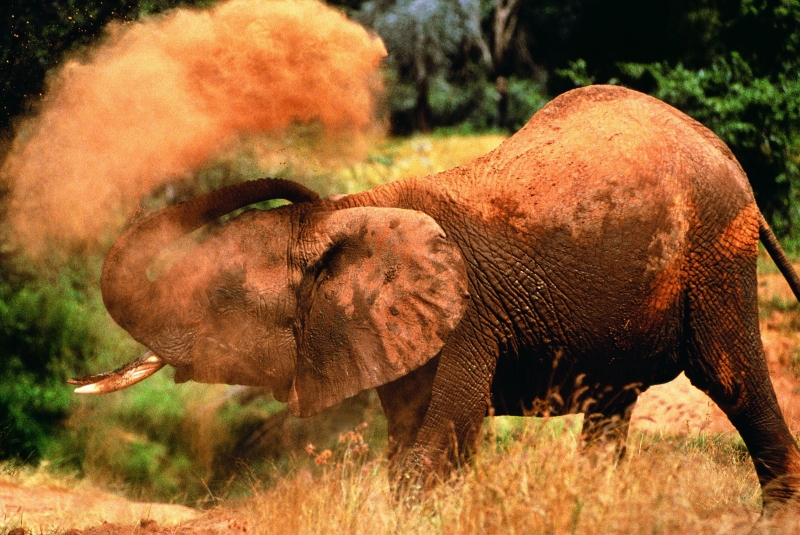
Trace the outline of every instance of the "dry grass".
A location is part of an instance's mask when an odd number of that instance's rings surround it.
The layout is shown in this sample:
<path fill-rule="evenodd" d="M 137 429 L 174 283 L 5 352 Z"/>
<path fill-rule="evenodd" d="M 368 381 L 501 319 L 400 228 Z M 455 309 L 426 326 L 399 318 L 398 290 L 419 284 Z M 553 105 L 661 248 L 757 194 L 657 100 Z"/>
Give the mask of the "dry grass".
<path fill-rule="evenodd" d="M 619 534 L 642 533 L 743 533 L 749 531 L 759 512 L 759 488 L 749 459 L 741 446 L 731 439 L 669 438 L 638 435 L 629 440 L 629 456 L 616 464 L 602 451 L 580 452 L 574 426 L 560 426 L 556 418 L 548 422 L 536 421 L 512 425 L 512 432 L 499 436 L 490 431 L 474 464 L 462 470 L 459 477 L 439 487 L 421 505 L 398 507 L 392 499 L 383 462 L 360 463 L 357 455 L 341 456 L 337 463 L 325 465 L 316 475 L 307 470 L 279 482 L 274 488 L 259 491 L 237 509 L 237 521 L 254 528 L 257 533 L 303 534 L 368 533 L 460 534 L 465 533 Z"/>
<path fill-rule="evenodd" d="M 338 193 L 351 193 L 403 178 L 426 175 L 444 171 L 469 162 L 491 151 L 506 139 L 504 135 L 495 134 L 439 137 L 419 135 L 411 138 L 387 141 L 362 162 L 336 170 L 334 181 L 339 189 Z"/>

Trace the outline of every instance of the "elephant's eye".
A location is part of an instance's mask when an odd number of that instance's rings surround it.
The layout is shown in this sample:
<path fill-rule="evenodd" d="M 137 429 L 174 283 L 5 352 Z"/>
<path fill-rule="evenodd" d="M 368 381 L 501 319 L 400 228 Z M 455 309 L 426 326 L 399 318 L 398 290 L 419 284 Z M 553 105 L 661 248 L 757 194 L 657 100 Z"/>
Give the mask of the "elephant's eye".
<path fill-rule="evenodd" d="M 207 293 L 210 307 L 213 313 L 223 314 L 233 311 L 240 311 L 245 307 L 246 297 L 246 290 L 244 289 L 245 277 L 245 272 L 242 270 L 235 272 L 224 272 L 212 282 Z"/>

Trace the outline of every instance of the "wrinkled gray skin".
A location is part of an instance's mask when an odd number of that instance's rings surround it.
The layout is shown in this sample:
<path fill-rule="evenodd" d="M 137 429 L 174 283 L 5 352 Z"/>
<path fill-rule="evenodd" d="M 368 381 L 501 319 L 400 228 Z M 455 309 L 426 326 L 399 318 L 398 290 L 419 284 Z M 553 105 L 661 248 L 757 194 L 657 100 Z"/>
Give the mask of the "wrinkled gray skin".
<path fill-rule="evenodd" d="M 111 376 L 143 376 L 166 363 L 176 368 L 176 380 L 267 386 L 298 416 L 311 415 L 365 389 L 376 387 L 388 419 L 391 465 L 395 475 L 417 475 L 423 483 L 449 472 L 457 456 L 468 457 L 489 407 L 497 414 L 530 415 L 585 412 L 584 437 L 588 440 L 612 440 L 622 452 L 631 411 L 639 392 L 684 373 L 724 410 L 743 437 L 755 464 L 767 513 L 794 502 L 800 483 L 800 453 L 781 415 L 767 371 L 759 334 L 756 289 L 757 242 L 760 236 L 797 292 L 800 284 L 756 206 L 748 181 L 728 149 L 707 129 L 661 102 L 622 88 L 596 86 L 566 93 L 541 110 L 523 130 L 474 163 L 433 176 L 400 181 L 359 194 L 324 200 L 294 183 L 267 180 L 234 186 L 151 215 L 129 228 L 109 252 L 102 278 L 103 300 L 114 319 L 153 352 L 141 374 L 133 365 Z M 268 198 L 286 198 L 295 203 L 269 211 L 249 211 L 228 222 L 158 275 L 146 272 L 161 250 L 181 236 L 237 208 Z M 90 391 L 113 390 L 108 374 L 77 381 Z"/>

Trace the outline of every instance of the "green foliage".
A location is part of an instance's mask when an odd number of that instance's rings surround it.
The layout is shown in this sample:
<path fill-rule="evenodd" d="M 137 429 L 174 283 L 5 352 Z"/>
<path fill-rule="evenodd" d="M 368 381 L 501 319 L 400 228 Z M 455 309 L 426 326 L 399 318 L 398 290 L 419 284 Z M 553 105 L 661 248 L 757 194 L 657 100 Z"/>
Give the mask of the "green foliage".
<path fill-rule="evenodd" d="M 430 98 L 430 104 L 432 111 L 432 121 L 434 125 L 460 125 L 462 132 L 471 131 L 485 131 L 491 128 L 495 122 L 497 96 L 492 85 L 486 81 L 480 79 L 464 86 L 449 83 L 442 77 L 436 77 L 431 85 Z"/>
<path fill-rule="evenodd" d="M 594 83 L 594 77 L 589 74 L 587 70 L 587 62 L 583 59 L 568 62 L 568 67 L 555 70 L 555 73 L 559 76 L 569 79 L 572 84 L 576 87 L 581 87 L 590 85 Z"/>
<path fill-rule="evenodd" d="M 0 404 L 0 459 L 17 458 L 34 461 L 39 459 L 50 446 L 53 436 L 71 409 L 73 396 L 64 379 L 94 354 L 98 343 L 93 324 L 95 306 L 67 275 L 50 282 L 24 277 L 8 277 L 0 282 Z"/>
<path fill-rule="evenodd" d="M 514 131 L 518 130 L 524 126 L 536 112 L 549 102 L 550 98 L 547 94 L 543 83 L 534 80 L 523 78 L 511 77 L 508 81 L 508 87 L 509 101 L 507 123 L 508 127 Z"/>
<path fill-rule="evenodd" d="M 488 445 L 498 452 L 508 452 L 515 443 L 528 440 L 547 440 L 566 437 L 574 441 L 578 441 L 582 428 L 582 418 L 574 416 L 538 418 L 503 416 L 499 417 L 492 416 L 484 420 L 484 444 Z"/>
<path fill-rule="evenodd" d="M 168 373 L 151 379 L 122 392 L 100 397 L 82 397 L 76 401 L 73 413 L 47 454 L 56 468 L 83 475 L 124 489 L 134 498 L 158 499 L 168 501 L 178 497 L 196 498 L 207 493 L 202 479 L 207 475 L 203 456 L 197 450 L 198 435 L 192 431 L 193 420 L 190 408 L 192 391 L 174 386 Z M 217 433 L 209 446 L 213 447 L 226 437 L 225 433 Z"/>
<path fill-rule="evenodd" d="M 429 98 L 431 113 L 431 125 L 446 132 L 465 135 L 491 131 L 498 126 L 498 94 L 493 83 L 476 75 L 469 84 L 460 83 L 456 80 L 449 80 L 441 75 L 431 79 Z M 531 79 L 512 77 L 508 79 L 508 93 L 509 97 L 507 123 L 511 129 L 517 130 L 526 124 L 533 114 L 549 101 L 544 84 Z M 416 94 L 414 85 L 395 79 L 390 86 L 389 101 L 395 120 L 403 124 L 393 124 L 395 130 L 410 132 L 416 105 Z"/>

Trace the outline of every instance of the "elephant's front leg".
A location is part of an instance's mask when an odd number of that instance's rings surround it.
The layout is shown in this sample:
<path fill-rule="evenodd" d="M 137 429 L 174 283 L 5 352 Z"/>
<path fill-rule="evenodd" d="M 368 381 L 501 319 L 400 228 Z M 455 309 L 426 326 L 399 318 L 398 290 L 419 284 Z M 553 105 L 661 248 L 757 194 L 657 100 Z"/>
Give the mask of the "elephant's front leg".
<path fill-rule="evenodd" d="M 397 468 L 403 464 L 403 459 L 410 453 L 421 427 L 430 403 L 432 388 L 439 361 L 438 355 L 423 366 L 392 382 L 376 388 L 387 420 L 388 432 L 388 455 L 390 482 L 395 485 L 403 475 Z"/>
<path fill-rule="evenodd" d="M 476 447 L 490 400 L 490 390 L 498 353 L 496 341 L 484 333 L 493 332 L 489 329 L 481 329 L 478 320 L 469 321 L 477 315 L 467 314 L 440 353 L 439 363 L 432 386 L 430 403 L 415 441 L 412 454 L 402 459 L 401 474 L 416 484 L 427 487 L 446 477 L 454 467 L 468 461 Z"/>

